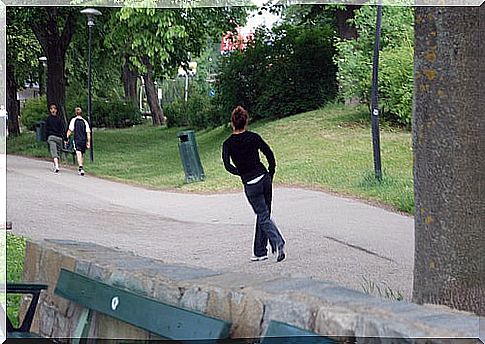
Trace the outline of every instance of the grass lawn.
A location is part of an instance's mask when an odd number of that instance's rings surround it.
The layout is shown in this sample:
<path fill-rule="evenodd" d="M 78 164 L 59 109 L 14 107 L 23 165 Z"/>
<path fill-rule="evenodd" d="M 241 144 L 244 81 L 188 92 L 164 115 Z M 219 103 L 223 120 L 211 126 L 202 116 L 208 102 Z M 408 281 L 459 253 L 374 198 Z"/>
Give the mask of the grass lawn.
<path fill-rule="evenodd" d="M 383 179 L 381 183 L 376 182 L 373 175 L 373 156 L 369 112 L 365 107 L 347 107 L 340 105 L 329 105 L 324 108 L 274 121 L 262 121 L 250 125 L 250 129 L 261 134 L 274 150 L 277 161 L 275 184 L 315 188 L 372 201 L 409 213 L 414 213 L 411 132 L 386 126 L 381 127 L 381 152 L 383 171 Z M 185 184 L 178 149 L 178 140 L 175 134 L 182 128 L 160 128 L 146 124 L 137 127 L 119 130 L 98 130 L 94 132 L 94 163 L 85 162 L 87 173 L 162 189 L 175 189 L 186 192 L 208 192 L 241 190 L 240 180 L 225 171 L 221 159 L 221 144 L 231 132 L 230 128 L 224 127 L 197 132 L 197 142 L 206 177 L 205 182 Z M 49 157 L 45 143 L 36 144 L 34 133 L 27 133 L 7 141 L 7 153 L 41 157 Z"/>
<path fill-rule="evenodd" d="M 6 265 L 7 269 L 7 281 L 22 282 L 22 277 L 24 260 L 25 250 L 25 238 L 8 233 L 7 232 L 6 239 L 7 261 Z M 18 326 L 18 313 L 21 295 L 7 295 L 7 313 L 14 326 Z"/>

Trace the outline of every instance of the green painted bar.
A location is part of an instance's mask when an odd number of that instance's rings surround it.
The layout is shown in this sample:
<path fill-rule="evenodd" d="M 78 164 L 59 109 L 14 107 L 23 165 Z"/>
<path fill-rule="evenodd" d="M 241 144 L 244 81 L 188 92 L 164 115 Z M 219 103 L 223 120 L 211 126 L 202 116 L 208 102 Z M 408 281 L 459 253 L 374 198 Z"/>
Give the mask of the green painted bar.
<path fill-rule="evenodd" d="M 7 337 L 7 339 L 32 339 L 30 338 L 37 339 L 43 339 L 41 336 L 35 333 L 29 332 L 21 332 L 16 331 L 12 332 L 8 332 Z"/>
<path fill-rule="evenodd" d="M 303 344 L 335 344 L 337 342 L 327 337 L 321 336 L 313 332 L 306 330 L 287 324 L 277 321 L 272 320 L 269 325 L 265 335 L 261 344 L 294 344 L 298 343 Z"/>
<path fill-rule="evenodd" d="M 96 311 L 133 325 L 165 338 L 173 340 L 188 340 L 223 339 L 229 336 L 230 323 L 198 313 L 173 306 L 97 281 L 85 276 L 67 270 L 61 269 L 55 292 L 57 295 Z"/>

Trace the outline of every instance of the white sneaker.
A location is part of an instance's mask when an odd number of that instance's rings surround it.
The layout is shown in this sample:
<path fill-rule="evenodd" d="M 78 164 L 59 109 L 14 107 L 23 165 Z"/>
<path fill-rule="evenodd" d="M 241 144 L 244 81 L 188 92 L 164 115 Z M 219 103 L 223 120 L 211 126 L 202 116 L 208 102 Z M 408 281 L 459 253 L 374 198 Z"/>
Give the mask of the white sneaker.
<path fill-rule="evenodd" d="M 268 256 L 266 255 L 264 256 L 259 256 L 261 257 L 256 256 L 252 256 L 250 259 L 252 260 L 250 261 L 263 261 L 268 259 Z"/>
<path fill-rule="evenodd" d="M 78 171 L 78 173 L 80 176 L 84 176 L 85 174 L 84 170 L 82 169 Z"/>

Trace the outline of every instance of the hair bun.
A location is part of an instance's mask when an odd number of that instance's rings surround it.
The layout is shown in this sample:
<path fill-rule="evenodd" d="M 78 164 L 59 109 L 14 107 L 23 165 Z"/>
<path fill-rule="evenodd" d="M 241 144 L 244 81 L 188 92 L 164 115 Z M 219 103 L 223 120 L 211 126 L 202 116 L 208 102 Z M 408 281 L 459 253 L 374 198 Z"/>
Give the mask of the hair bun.
<path fill-rule="evenodd" d="M 234 128 L 239 130 L 244 129 L 248 121 L 249 117 L 247 110 L 246 110 L 241 106 L 237 106 L 232 112 L 231 120 L 234 127 Z"/>

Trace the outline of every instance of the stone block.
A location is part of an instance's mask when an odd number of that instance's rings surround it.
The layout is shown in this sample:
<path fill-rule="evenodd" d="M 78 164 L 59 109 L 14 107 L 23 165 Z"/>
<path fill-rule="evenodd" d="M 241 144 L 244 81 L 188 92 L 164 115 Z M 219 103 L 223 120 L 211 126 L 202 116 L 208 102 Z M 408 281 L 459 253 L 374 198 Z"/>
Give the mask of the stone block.
<path fill-rule="evenodd" d="M 21 322 L 25 316 L 25 315 L 30 304 L 32 299 L 32 296 L 27 294 L 26 295 L 22 295 L 20 301 L 19 310 L 18 314 L 20 321 Z M 39 297 L 39 302 L 40 304 L 41 300 Z"/>
<path fill-rule="evenodd" d="M 284 294 L 279 295 L 261 296 L 261 299 L 265 306 L 262 328 L 262 332 L 264 333 L 271 320 L 275 320 L 295 326 L 304 329 L 312 331 L 314 330 L 315 320 L 318 310 L 321 305 L 316 299 L 301 297 L 300 295 Z"/>
<path fill-rule="evenodd" d="M 84 307 L 80 305 L 70 301 L 68 309 L 66 313 L 66 317 L 69 319 L 71 319 L 75 322 L 77 322 L 82 311 Z"/>
<path fill-rule="evenodd" d="M 153 334 L 154 333 L 149 333 L 149 339 L 148 337 L 149 342 L 153 342 L 157 343 L 162 341 L 166 341 L 166 339 L 157 335 Z"/>
<path fill-rule="evenodd" d="M 477 315 L 473 321 L 473 316 L 462 316 L 459 314 L 448 313 L 448 314 L 441 312 L 435 312 L 435 314 L 415 317 L 414 321 L 422 326 L 428 328 L 428 333 L 433 336 L 440 337 L 450 337 L 454 336 L 458 337 L 467 338 L 473 337 L 477 338 L 479 335 L 479 319 Z"/>
<path fill-rule="evenodd" d="M 77 326 L 79 322 L 80 317 L 84 309 L 84 307 L 80 305 L 71 302 L 67 312 L 67 326 L 64 330 L 66 338 L 67 337 L 71 337 L 73 336 Z"/>
<path fill-rule="evenodd" d="M 107 251 L 103 250 L 103 251 L 98 252 L 93 256 L 95 257 L 87 257 L 92 260 L 94 264 L 111 267 L 113 269 L 120 268 L 118 267 L 123 266 L 121 262 L 123 260 L 132 258 L 130 254 L 124 255 L 118 252 L 114 251 Z"/>
<path fill-rule="evenodd" d="M 64 316 L 66 316 L 70 301 L 58 296 L 54 293 L 58 278 L 60 273 L 60 269 L 63 268 L 70 271 L 75 271 L 76 263 L 75 257 L 65 256 L 51 250 L 49 250 L 44 252 L 43 259 L 41 262 L 41 268 L 44 277 L 43 281 L 49 285 L 47 292 L 43 291 L 46 295 L 46 302 L 57 307 L 58 311 Z M 43 266 L 43 264 L 49 264 L 49 266 Z"/>
<path fill-rule="evenodd" d="M 75 271 L 77 263 L 75 258 L 71 256 L 62 256 L 61 259 L 60 268 L 70 271 Z M 58 304 L 59 307 L 64 316 L 67 310 L 67 304 Z M 60 271 L 59 269 L 55 278 L 55 284 L 53 287 L 52 293 L 55 289 L 55 285 L 57 285 L 57 281 L 59 277 Z"/>
<path fill-rule="evenodd" d="M 238 290 L 250 287 L 257 287 L 260 285 L 265 285 L 282 280 L 268 274 L 258 274 L 236 273 L 228 272 L 230 273 L 219 273 L 219 274 L 201 278 L 196 283 L 202 284 L 230 289 Z"/>
<path fill-rule="evenodd" d="M 39 280 L 39 270 L 40 258 L 42 249 L 40 245 L 36 242 L 27 239 L 26 244 L 24 263 L 23 277 L 23 281 L 30 282 L 35 282 Z"/>
<path fill-rule="evenodd" d="M 56 246 L 60 248 L 58 249 L 63 249 L 71 251 L 80 248 L 96 248 L 98 245 L 94 243 L 90 242 L 83 242 L 74 240 L 58 239 L 45 239 L 46 244 L 47 243 L 52 245 L 50 246 Z"/>
<path fill-rule="evenodd" d="M 117 270 L 112 271 L 106 283 L 119 288 L 128 290 L 134 293 L 144 296 L 148 296 L 152 294 L 154 280 L 142 272 L 136 273 L 138 272 L 120 270 L 116 269 Z"/>
<path fill-rule="evenodd" d="M 43 307 L 39 310 L 39 314 L 41 314 L 39 322 L 39 334 L 50 338 L 52 335 L 54 324 L 54 323 L 56 316 L 56 310 L 54 307 L 44 304 L 43 303 Z"/>
<path fill-rule="evenodd" d="M 362 322 L 359 322 L 354 334 L 359 337 L 397 338 L 404 339 L 415 337 L 429 337 L 418 328 L 409 323 L 403 323 L 395 322 L 391 319 L 379 317 L 374 317 L 371 313 L 361 317 Z"/>
<path fill-rule="evenodd" d="M 216 287 L 211 287 L 209 288 L 204 288 L 208 293 L 208 299 L 207 303 L 206 314 L 220 319 L 228 321 L 232 321 L 231 306 L 231 294 L 230 290 Z"/>
<path fill-rule="evenodd" d="M 231 333 L 231 338 L 255 338 L 261 335 L 260 325 L 263 318 L 265 308 L 262 302 L 258 299 L 249 294 L 244 293 L 237 291 L 230 291 L 230 321 L 232 322 Z"/>
<path fill-rule="evenodd" d="M 115 265 L 117 269 L 121 269 L 125 271 L 137 271 L 141 269 L 146 270 L 155 270 L 160 267 L 160 261 L 149 258 L 142 257 L 138 256 L 130 255 L 125 256 L 117 252 L 116 255 L 120 255 L 120 259 L 116 259 Z"/>
<path fill-rule="evenodd" d="M 113 267 L 109 265 L 102 265 L 94 263 L 90 263 L 88 271 L 86 275 L 94 279 L 102 281 L 108 281 L 112 273 L 113 269 Z"/>
<path fill-rule="evenodd" d="M 314 295 L 320 297 L 323 295 L 324 291 L 330 288 L 335 288 L 336 286 L 334 283 L 324 282 L 310 278 L 273 278 L 269 281 L 264 281 L 258 285 L 253 288 L 262 291 L 269 294 L 275 294 L 279 295 L 283 293 L 304 293 L 310 295 Z"/>
<path fill-rule="evenodd" d="M 322 335 L 329 336 L 355 336 L 356 329 L 357 329 L 362 321 L 362 314 L 356 313 L 349 309 L 336 306 L 331 307 L 323 306 L 318 311 L 315 321 L 315 332 Z"/>
<path fill-rule="evenodd" d="M 179 305 L 180 300 L 182 296 L 184 289 L 180 287 L 173 283 L 162 280 L 153 277 L 153 287 L 150 296 L 152 298 L 168 304 L 176 306 Z"/>
<path fill-rule="evenodd" d="M 180 304 L 181 307 L 191 309 L 225 321 L 231 322 L 230 338 L 252 338 L 257 337 L 260 333 L 260 326 L 264 311 L 264 306 L 262 302 L 238 289 L 231 289 L 226 287 L 210 286 L 205 285 L 198 287 L 193 287 L 186 290 L 183 295 Z"/>
<path fill-rule="evenodd" d="M 155 261 L 156 263 L 146 269 L 145 270 L 151 274 L 156 275 L 161 275 L 168 279 L 176 281 L 187 281 L 205 278 L 207 277 L 220 275 L 221 273 L 216 271 L 204 268 L 198 267 L 191 267 L 186 265 L 178 264 L 165 264 L 160 261 Z"/>
<path fill-rule="evenodd" d="M 61 262 L 62 257 L 60 253 L 55 251 L 51 249 L 44 248 L 41 253 L 40 260 L 38 282 L 48 284 L 50 288 L 46 291 L 51 296 L 53 292 L 53 288 L 56 284 L 59 273 Z"/>
<path fill-rule="evenodd" d="M 52 337 L 55 338 L 67 338 L 70 336 L 69 327 L 69 322 L 67 318 L 62 314 L 56 311 L 53 326 Z"/>
<path fill-rule="evenodd" d="M 191 287 L 193 288 L 186 289 L 180 300 L 180 307 L 196 311 L 202 313 L 206 313 L 208 304 L 209 297 L 209 293 L 207 291 L 203 291 L 200 287 Z"/>
<path fill-rule="evenodd" d="M 81 274 L 85 275 L 89 275 L 89 273 L 91 266 L 92 265 L 90 261 L 85 259 L 77 259 L 76 264 L 75 272 Z"/>
<path fill-rule="evenodd" d="M 385 300 L 357 291 L 337 286 L 333 287 L 327 284 L 321 287 L 318 287 L 313 290 L 303 289 L 301 291 L 302 293 L 316 297 L 326 304 L 331 305 L 344 306 L 354 308 L 362 305 L 365 307 L 371 307 L 375 306 L 380 307 Z"/>

